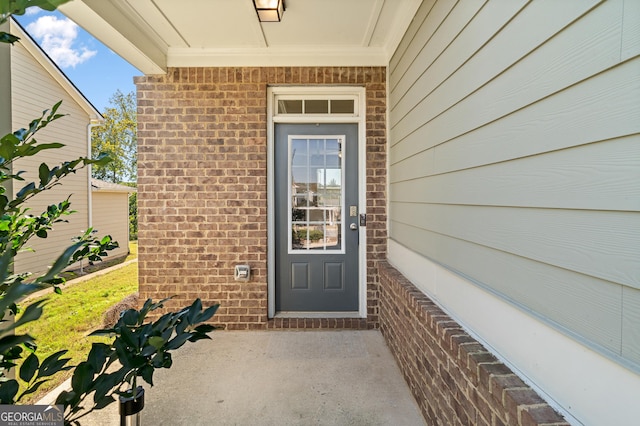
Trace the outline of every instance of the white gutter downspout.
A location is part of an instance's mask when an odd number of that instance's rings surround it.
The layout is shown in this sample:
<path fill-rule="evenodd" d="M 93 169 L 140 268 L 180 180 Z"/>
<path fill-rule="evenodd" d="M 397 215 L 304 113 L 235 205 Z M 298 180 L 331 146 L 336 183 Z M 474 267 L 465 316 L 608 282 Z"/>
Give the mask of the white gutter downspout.
<path fill-rule="evenodd" d="M 87 157 L 90 158 L 92 157 L 92 128 L 101 126 L 104 124 L 102 119 L 92 119 L 87 126 Z M 88 182 L 87 180 L 88 188 L 88 228 L 93 228 L 92 213 L 92 187 L 91 183 L 92 175 L 92 166 L 88 164 Z"/>

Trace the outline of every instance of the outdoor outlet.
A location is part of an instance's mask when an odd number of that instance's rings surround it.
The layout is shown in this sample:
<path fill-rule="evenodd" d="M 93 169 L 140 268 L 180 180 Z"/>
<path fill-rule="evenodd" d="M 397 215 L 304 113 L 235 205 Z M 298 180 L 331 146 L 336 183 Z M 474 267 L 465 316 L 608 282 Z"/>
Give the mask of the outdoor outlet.
<path fill-rule="evenodd" d="M 249 265 L 237 265 L 235 266 L 234 275 L 234 279 L 237 281 L 249 281 L 250 275 L 250 269 Z"/>

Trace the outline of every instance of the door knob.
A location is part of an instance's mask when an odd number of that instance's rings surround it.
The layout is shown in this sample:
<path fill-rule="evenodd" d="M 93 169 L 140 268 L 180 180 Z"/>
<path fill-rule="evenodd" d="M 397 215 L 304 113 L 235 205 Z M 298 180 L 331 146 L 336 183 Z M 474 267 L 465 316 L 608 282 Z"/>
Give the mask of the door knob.
<path fill-rule="evenodd" d="M 357 230 L 357 226 L 356 223 L 351 223 L 350 225 L 350 229 L 353 230 Z"/>

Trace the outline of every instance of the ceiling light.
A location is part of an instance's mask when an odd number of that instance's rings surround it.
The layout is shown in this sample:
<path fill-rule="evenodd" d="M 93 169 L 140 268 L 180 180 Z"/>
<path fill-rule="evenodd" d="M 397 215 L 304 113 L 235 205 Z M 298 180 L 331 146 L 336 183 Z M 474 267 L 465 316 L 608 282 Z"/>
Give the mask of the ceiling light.
<path fill-rule="evenodd" d="M 284 0 L 253 0 L 255 9 L 257 13 L 258 17 L 261 22 L 280 22 L 285 8 Z"/>

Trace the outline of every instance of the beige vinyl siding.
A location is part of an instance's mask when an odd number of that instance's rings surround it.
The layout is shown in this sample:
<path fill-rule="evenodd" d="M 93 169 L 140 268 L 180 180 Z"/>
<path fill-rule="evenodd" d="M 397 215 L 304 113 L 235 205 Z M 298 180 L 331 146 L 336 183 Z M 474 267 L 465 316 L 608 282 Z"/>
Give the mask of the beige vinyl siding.
<path fill-rule="evenodd" d="M 107 235 L 111 235 L 114 240 L 118 242 L 120 247 L 114 250 L 109 252 L 109 258 L 112 258 L 128 254 L 129 229 L 128 204 L 128 194 L 120 192 L 107 192 L 95 191 L 92 193 L 93 215 L 93 227 L 100 236 Z"/>
<path fill-rule="evenodd" d="M 390 238 L 413 251 L 455 271 L 579 341 L 640 372 L 640 83 L 640 3 L 635 0 L 581 1 L 425 1 L 390 62 Z"/>
<path fill-rule="evenodd" d="M 0 97 L 0 135 L 4 135 L 13 131 L 11 117 L 11 48 L 9 43 L 0 43 L 0 94 L 3 94 Z M 5 182 L 4 186 L 7 192 L 6 194 L 10 197 L 13 189 L 11 182 Z M 9 32 L 9 23 L 0 25 L 0 31 Z"/>
<path fill-rule="evenodd" d="M 88 155 L 87 136 L 88 115 L 59 84 L 20 43 L 16 43 L 12 49 L 11 67 L 12 71 L 13 128 L 27 127 L 30 121 L 40 116 L 43 110 L 50 109 L 57 101 L 64 100 L 58 112 L 68 115 L 50 125 L 38 134 L 36 139 L 40 142 L 60 142 L 66 145 L 61 149 L 42 151 L 37 156 L 14 162 L 14 170 L 24 170 L 28 172 L 23 175 L 26 182 L 39 181 L 38 172 L 39 165 L 44 161 L 51 168 L 65 161 Z M 63 184 L 36 196 L 28 204 L 35 214 L 39 214 L 45 210 L 48 205 L 57 204 L 71 195 L 72 209 L 78 212 L 65 217 L 68 223 L 57 223 L 46 239 L 34 237 L 27 245 L 36 251 L 20 253 L 15 260 L 15 272 L 43 272 L 72 242 L 72 238 L 82 233 L 88 226 L 88 170 L 84 169 L 73 175 L 69 176 L 63 180 Z M 17 182 L 16 191 L 23 187 Z"/>

